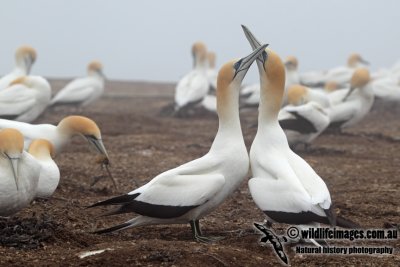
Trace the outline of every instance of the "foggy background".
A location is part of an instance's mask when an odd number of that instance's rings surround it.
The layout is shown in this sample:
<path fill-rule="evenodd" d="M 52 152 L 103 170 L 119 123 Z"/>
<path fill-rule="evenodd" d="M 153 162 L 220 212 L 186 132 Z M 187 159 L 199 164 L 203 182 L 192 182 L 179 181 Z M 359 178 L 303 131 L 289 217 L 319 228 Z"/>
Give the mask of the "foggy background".
<path fill-rule="evenodd" d="M 230 59 L 244 56 L 251 51 L 240 25 L 247 25 L 260 40 L 267 43 L 284 58 L 288 55 L 295 55 L 299 60 L 299 71 L 329 68 L 345 64 L 349 53 L 358 52 L 371 63 L 371 69 L 376 70 L 382 67 L 389 67 L 400 58 L 400 37 L 399 18 L 400 2 L 395 0 L 378 1 L 350 0 L 323 1 L 317 0 L 298 1 L 294 0 L 258 1 L 203 0 L 195 1 L 174 0 L 162 1 L 149 0 L 143 1 L 117 0 L 110 1 L 98 0 L 37 0 L 33 1 L 13 0 L 2 0 L 0 11 L 1 42 L 0 47 L 0 75 L 8 73 L 14 66 L 14 49 L 23 44 L 30 44 L 38 51 L 38 58 L 32 73 L 50 77 L 67 78 L 86 75 L 86 64 L 93 59 L 102 60 L 104 67 L 104 72 L 109 79 L 130 80 L 175 81 L 189 71 L 192 65 L 191 45 L 194 41 L 201 40 L 207 44 L 208 49 L 217 52 L 217 66 Z M 256 68 L 250 70 L 246 83 L 258 80 Z"/>

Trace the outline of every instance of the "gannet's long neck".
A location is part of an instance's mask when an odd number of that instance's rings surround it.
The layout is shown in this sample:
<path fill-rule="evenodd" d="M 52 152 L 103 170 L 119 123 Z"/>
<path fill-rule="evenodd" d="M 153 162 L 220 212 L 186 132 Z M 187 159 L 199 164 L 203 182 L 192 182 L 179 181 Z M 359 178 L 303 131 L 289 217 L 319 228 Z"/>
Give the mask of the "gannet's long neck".
<path fill-rule="evenodd" d="M 24 57 L 18 57 L 17 59 L 16 57 L 14 72 L 19 74 L 20 75 L 27 75 L 29 71 L 29 67 L 24 59 Z"/>
<path fill-rule="evenodd" d="M 235 88 L 241 86 L 234 81 L 229 87 L 221 90 L 217 90 L 217 111 L 219 119 L 219 128 L 211 148 L 211 150 L 225 149 L 230 146 L 239 144 L 241 139 L 244 146 L 243 137 L 241 127 L 239 113 L 239 88 Z M 231 140 L 235 140 L 231 142 Z"/>
<path fill-rule="evenodd" d="M 284 88 L 282 87 L 282 83 L 275 82 L 270 80 L 263 74 L 260 79 L 261 84 L 259 110 L 258 123 L 259 127 L 266 124 L 272 124 L 270 123 L 277 124 L 278 122 L 278 114 L 282 103 Z"/>

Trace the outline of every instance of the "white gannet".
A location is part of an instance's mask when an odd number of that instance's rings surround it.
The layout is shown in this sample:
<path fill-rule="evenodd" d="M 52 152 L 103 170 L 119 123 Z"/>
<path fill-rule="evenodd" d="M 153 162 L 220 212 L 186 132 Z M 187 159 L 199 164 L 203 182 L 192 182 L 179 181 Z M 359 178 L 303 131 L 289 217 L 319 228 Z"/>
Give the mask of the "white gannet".
<path fill-rule="evenodd" d="M 211 94 L 207 94 L 203 99 L 201 103 L 201 106 L 207 110 L 216 113 L 217 111 L 217 100 L 216 96 Z"/>
<path fill-rule="evenodd" d="M 42 139 L 37 139 L 32 141 L 27 152 L 31 154 L 40 165 L 41 166 L 40 175 L 36 192 L 36 198 L 49 198 L 53 194 L 57 187 L 60 179 L 60 172 L 58 167 L 54 161 L 53 162 L 53 157 L 55 157 L 55 152 L 54 147 L 48 140 Z"/>
<path fill-rule="evenodd" d="M 299 84 L 300 83 L 300 79 L 298 71 L 298 61 L 296 57 L 292 56 L 288 56 L 285 60 L 284 62 L 286 74 L 285 83 L 285 91 L 291 86 L 295 84 Z"/>
<path fill-rule="evenodd" d="M 97 231 L 97 233 L 104 233 L 142 225 L 184 223 L 190 223 L 194 238 L 199 241 L 207 242 L 213 239 L 204 237 L 200 231 L 199 220 L 215 209 L 241 184 L 249 170 L 249 160 L 241 129 L 239 114 L 239 97 L 240 85 L 251 64 L 267 45 L 264 45 L 254 51 L 250 55 L 239 60 L 233 60 L 223 65 L 219 71 L 217 83 L 217 104 L 219 120 L 219 128 L 209 152 L 202 157 L 160 174 L 143 186 L 124 195 L 100 202 L 91 206 L 114 205 L 121 205 L 118 209 L 108 215 L 133 212 L 141 215 L 124 223 L 104 230 Z"/>
<path fill-rule="evenodd" d="M 24 139 L 22 134 L 18 131 L 14 129 L 2 129 L 0 132 L 0 216 L 10 216 L 29 205 L 35 196 L 40 173 L 40 166 L 32 156 L 23 150 L 24 144 Z"/>
<path fill-rule="evenodd" d="M 283 63 L 278 55 L 271 50 L 265 49 L 266 55 L 257 59 L 257 63 L 260 76 L 261 90 L 257 133 L 251 147 L 250 154 L 250 161 L 253 178 L 248 183 L 252 198 L 259 208 L 273 221 L 283 223 L 296 224 L 322 223 L 343 226 L 349 226 L 348 222 L 340 218 L 336 219 L 333 210 L 329 191 L 324 181 L 315 172 L 310 165 L 290 149 L 284 133 L 278 122 L 278 115 L 283 97 L 285 82 L 285 72 Z M 243 26 L 246 36 L 254 49 L 260 44 L 247 28 Z"/>
<path fill-rule="evenodd" d="M 51 105 L 70 105 L 85 106 L 90 104 L 99 99 L 102 95 L 104 91 L 104 81 L 105 77 L 103 73 L 103 68 L 102 64 L 98 61 L 93 61 L 88 64 L 87 71 L 88 76 L 83 78 L 78 78 L 74 80 L 67 84 L 64 88 L 59 91 L 51 101 Z"/>
<path fill-rule="evenodd" d="M 284 131 L 288 141 L 289 145 L 293 147 L 299 144 L 304 144 L 307 148 L 310 143 L 324 131 L 329 124 L 329 116 L 327 110 L 324 109 L 329 106 L 329 102 L 326 96 L 326 101 L 322 101 L 323 104 L 316 100 L 320 100 L 318 95 L 314 100 L 311 93 L 322 93 L 305 87 L 300 85 L 294 85 L 289 88 L 287 96 L 288 96 L 288 105 L 281 109 L 278 115 L 279 124 Z"/>
<path fill-rule="evenodd" d="M 345 89 L 337 90 L 329 94 L 331 106 L 329 110 L 330 122 L 329 128 L 344 128 L 349 127 L 361 121 L 370 110 L 374 101 L 374 94 L 370 82 L 370 78 L 369 71 L 365 68 L 357 68 L 352 76 L 349 89 Z"/>
<path fill-rule="evenodd" d="M 367 61 L 362 58 L 360 54 L 356 53 L 352 53 L 348 58 L 346 66 L 342 66 L 336 67 L 324 72 L 313 72 L 301 74 L 300 77 L 301 83 L 302 83 L 308 86 L 319 86 L 329 81 L 335 81 L 340 87 L 349 83 L 355 69 L 359 67 L 363 67 L 369 64 Z"/>
<path fill-rule="evenodd" d="M 40 116 L 49 104 L 51 97 L 51 88 L 49 83 L 43 78 L 39 76 L 34 76 L 21 76 L 10 83 L 10 87 L 0 91 L 0 118 L 10 119 L 25 122 L 32 122 Z"/>
<path fill-rule="evenodd" d="M 209 91 L 212 92 L 216 90 L 217 86 L 217 79 L 218 73 L 215 67 L 216 65 L 216 55 L 214 52 L 208 51 L 207 56 L 208 63 L 207 76 L 209 83 L 209 87 L 210 87 Z"/>
<path fill-rule="evenodd" d="M 371 86 L 373 90 L 375 97 L 382 99 L 385 101 L 392 102 L 400 102 L 400 77 L 397 77 L 393 75 L 389 75 L 385 77 L 380 79 L 372 80 L 371 82 Z"/>
<path fill-rule="evenodd" d="M 322 107 L 329 107 L 330 103 L 329 98 L 325 92 L 321 90 L 308 88 L 308 87 L 296 84 L 291 86 L 287 89 L 287 95 L 288 103 L 292 105 L 297 106 L 305 104 L 312 101 L 315 102 L 319 103 Z"/>
<path fill-rule="evenodd" d="M 25 76 L 30 74 L 31 68 L 35 61 L 36 61 L 37 55 L 35 49 L 29 46 L 21 46 L 16 50 L 15 55 L 15 66 L 14 70 L 10 73 L 0 78 L 0 90 L 4 89 L 8 87 L 12 81 L 21 76 Z"/>
<path fill-rule="evenodd" d="M 241 95 L 243 106 L 247 106 L 251 107 L 258 106 L 260 93 L 260 85 L 259 83 L 255 83 L 255 84 L 248 85 L 243 87 L 241 90 Z"/>
<path fill-rule="evenodd" d="M 195 42 L 192 47 L 192 53 L 194 61 L 194 66 L 193 70 L 183 77 L 178 83 L 175 89 L 175 111 L 178 112 L 181 110 L 192 107 L 194 105 L 198 104 L 205 96 L 209 90 L 209 82 L 207 76 L 207 50 L 205 44 L 201 42 Z"/>

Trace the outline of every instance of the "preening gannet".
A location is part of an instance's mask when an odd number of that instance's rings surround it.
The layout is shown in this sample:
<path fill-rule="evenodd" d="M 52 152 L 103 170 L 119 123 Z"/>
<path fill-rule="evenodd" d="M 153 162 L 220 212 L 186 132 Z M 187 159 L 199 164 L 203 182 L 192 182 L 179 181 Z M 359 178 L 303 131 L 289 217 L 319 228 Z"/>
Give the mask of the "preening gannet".
<path fill-rule="evenodd" d="M 209 90 L 209 83 L 207 75 L 207 50 L 205 44 L 201 42 L 195 42 L 192 47 L 192 53 L 194 61 L 194 66 L 193 70 L 183 77 L 178 83 L 175 89 L 175 111 L 177 112 L 182 109 L 189 108 L 194 105 L 198 104 L 205 96 Z"/>
<path fill-rule="evenodd" d="M 24 146 L 24 137 L 20 132 L 14 129 L 1 129 L 0 132 L 0 216 L 10 216 L 29 205 L 35 196 L 40 173 L 40 166 L 32 156 L 23 150 Z"/>
<path fill-rule="evenodd" d="M 60 179 L 60 172 L 58 167 L 53 160 L 55 156 L 55 152 L 54 147 L 48 140 L 42 139 L 38 139 L 32 141 L 27 152 L 32 155 L 41 167 L 40 171 L 40 175 L 36 192 L 36 197 L 43 198 L 49 198 L 53 194 L 57 187 Z"/>
<path fill-rule="evenodd" d="M 217 105 L 219 120 L 219 129 L 209 152 L 204 156 L 158 175 L 145 185 L 124 195 L 103 201 L 93 205 L 91 207 L 106 205 L 120 205 L 117 209 L 108 215 L 133 212 L 141 215 L 122 224 L 103 230 L 97 231 L 97 233 L 104 233 L 144 225 L 159 224 L 190 223 L 194 238 L 199 241 L 206 242 L 214 240 L 203 236 L 200 230 L 199 220 L 219 206 L 241 183 L 247 174 L 249 166 L 249 160 L 241 129 L 239 115 L 239 97 L 240 85 L 251 64 L 264 49 L 268 45 L 262 45 L 248 56 L 238 60 L 232 60 L 222 66 L 218 74 L 217 91 Z"/>
<path fill-rule="evenodd" d="M 2 90 L 8 87 L 12 81 L 21 76 L 25 76 L 30 74 L 31 68 L 35 61 L 36 61 L 37 55 L 35 49 L 29 46 L 21 46 L 16 50 L 15 55 L 15 66 L 14 70 L 10 73 L 0 78 L 0 90 Z"/>
<path fill-rule="evenodd" d="M 99 99 L 102 95 L 104 91 L 104 81 L 105 77 L 103 73 L 103 68 L 102 64 L 98 61 L 93 61 L 89 63 L 87 68 L 88 76 L 83 78 L 78 78 L 72 81 L 65 86 L 51 101 L 51 105 L 70 105 L 85 106 L 90 104 L 94 102 Z"/>
<path fill-rule="evenodd" d="M 332 209 L 330 193 L 325 183 L 305 161 L 290 149 L 284 133 L 278 122 L 278 115 L 283 97 L 285 82 L 285 74 L 284 65 L 279 56 L 271 50 L 266 49 L 264 56 L 257 58 L 261 86 L 258 125 L 258 130 L 250 151 L 250 162 L 253 176 L 248 183 L 253 200 L 262 211 L 273 221 L 282 223 L 295 224 L 323 223 L 333 225 L 348 226 L 347 221 L 336 217 Z M 247 38 L 253 48 L 258 47 L 260 44 L 249 30 L 243 26 Z"/>
<path fill-rule="evenodd" d="M 349 89 L 336 90 L 329 95 L 331 106 L 329 111 L 330 121 L 329 127 L 334 128 L 345 128 L 356 124 L 366 116 L 372 107 L 374 100 L 374 94 L 370 82 L 370 78 L 369 71 L 365 68 L 357 68 L 355 71 L 351 79 Z"/>
<path fill-rule="evenodd" d="M 0 90 L 0 118 L 9 119 L 25 122 L 32 122 L 40 116 L 49 104 L 51 97 L 51 88 L 49 83 L 43 78 L 39 76 L 21 76 L 10 83 L 9 87 L 3 90 Z"/>

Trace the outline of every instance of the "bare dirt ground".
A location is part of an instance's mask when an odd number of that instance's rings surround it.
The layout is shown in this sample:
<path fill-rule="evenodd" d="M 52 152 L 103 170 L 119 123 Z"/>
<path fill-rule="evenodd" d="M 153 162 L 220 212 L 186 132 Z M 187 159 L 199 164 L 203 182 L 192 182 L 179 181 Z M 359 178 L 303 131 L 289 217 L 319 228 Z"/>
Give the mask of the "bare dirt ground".
<path fill-rule="evenodd" d="M 120 223 L 135 215 L 95 218 L 105 210 L 84 208 L 89 205 L 106 198 L 128 192 L 135 188 L 134 179 L 141 186 L 161 172 L 203 155 L 208 151 L 217 129 L 217 120 L 215 116 L 204 116 L 187 119 L 161 117 L 157 114 L 161 108 L 172 101 L 173 85 L 164 84 L 108 82 L 105 96 L 98 102 L 82 111 L 71 108 L 62 108 L 47 112 L 38 122 L 56 123 L 66 115 L 77 113 L 88 116 L 98 122 L 112 162 L 112 171 L 119 185 L 118 191 L 114 190 L 109 180 L 103 180 L 91 188 L 90 183 L 92 177 L 103 173 L 95 162 L 95 155 L 82 138 L 76 137 L 71 144 L 56 160 L 61 170 L 61 181 L 53 199 L 46 201 L 37 201 L 8 221 L 0 220 L 0 235 L 3 242 L 0 246 L 0 266 L 181 266 L 274 266 L 281 264 L 270 245 L 262 246 L 258 242 L 261 236 L 253 227 L 253 222 L 262 222 L 265 218 L 252 201 L 246 182 L 219 208 L 201 221 L 205 233 L 209 235 L 223 235 L 225 239 L 213 244 L 196 243 L 192 239 L 189 225 L 176 225 L 141 227 L 113 234 L 101 235 L 90 234 L 93 230 Z M 327 184 L 338 213 L 349 218 L 367 228 L 379 228 L 400 222 L 400 173 L 400 105 L 389 105 L 378 101 L 369 115 L 360 125 L 341 134 L 325 134 L 316 141 L 312 150 L 299 152 L 315 169 Z M 289 244 L 285 248 L 292 266 L 398 266 L 400 262 L 400 240 L 392 241 L 357 242 L 341 241 L 341 246 L 389 246 L 395 248 L 395 255 L 381 256 L 299 255 Z M 256 130 L 248 126 L 256 122 L 257 111 L 245 110 L 241 115 L 246 143 L 250 146 Z M 107 252 L 79 259 L 79 253 L 107 248 Z M 52 81 L 53 89 L 59 89 L 65 81 Z"/>

